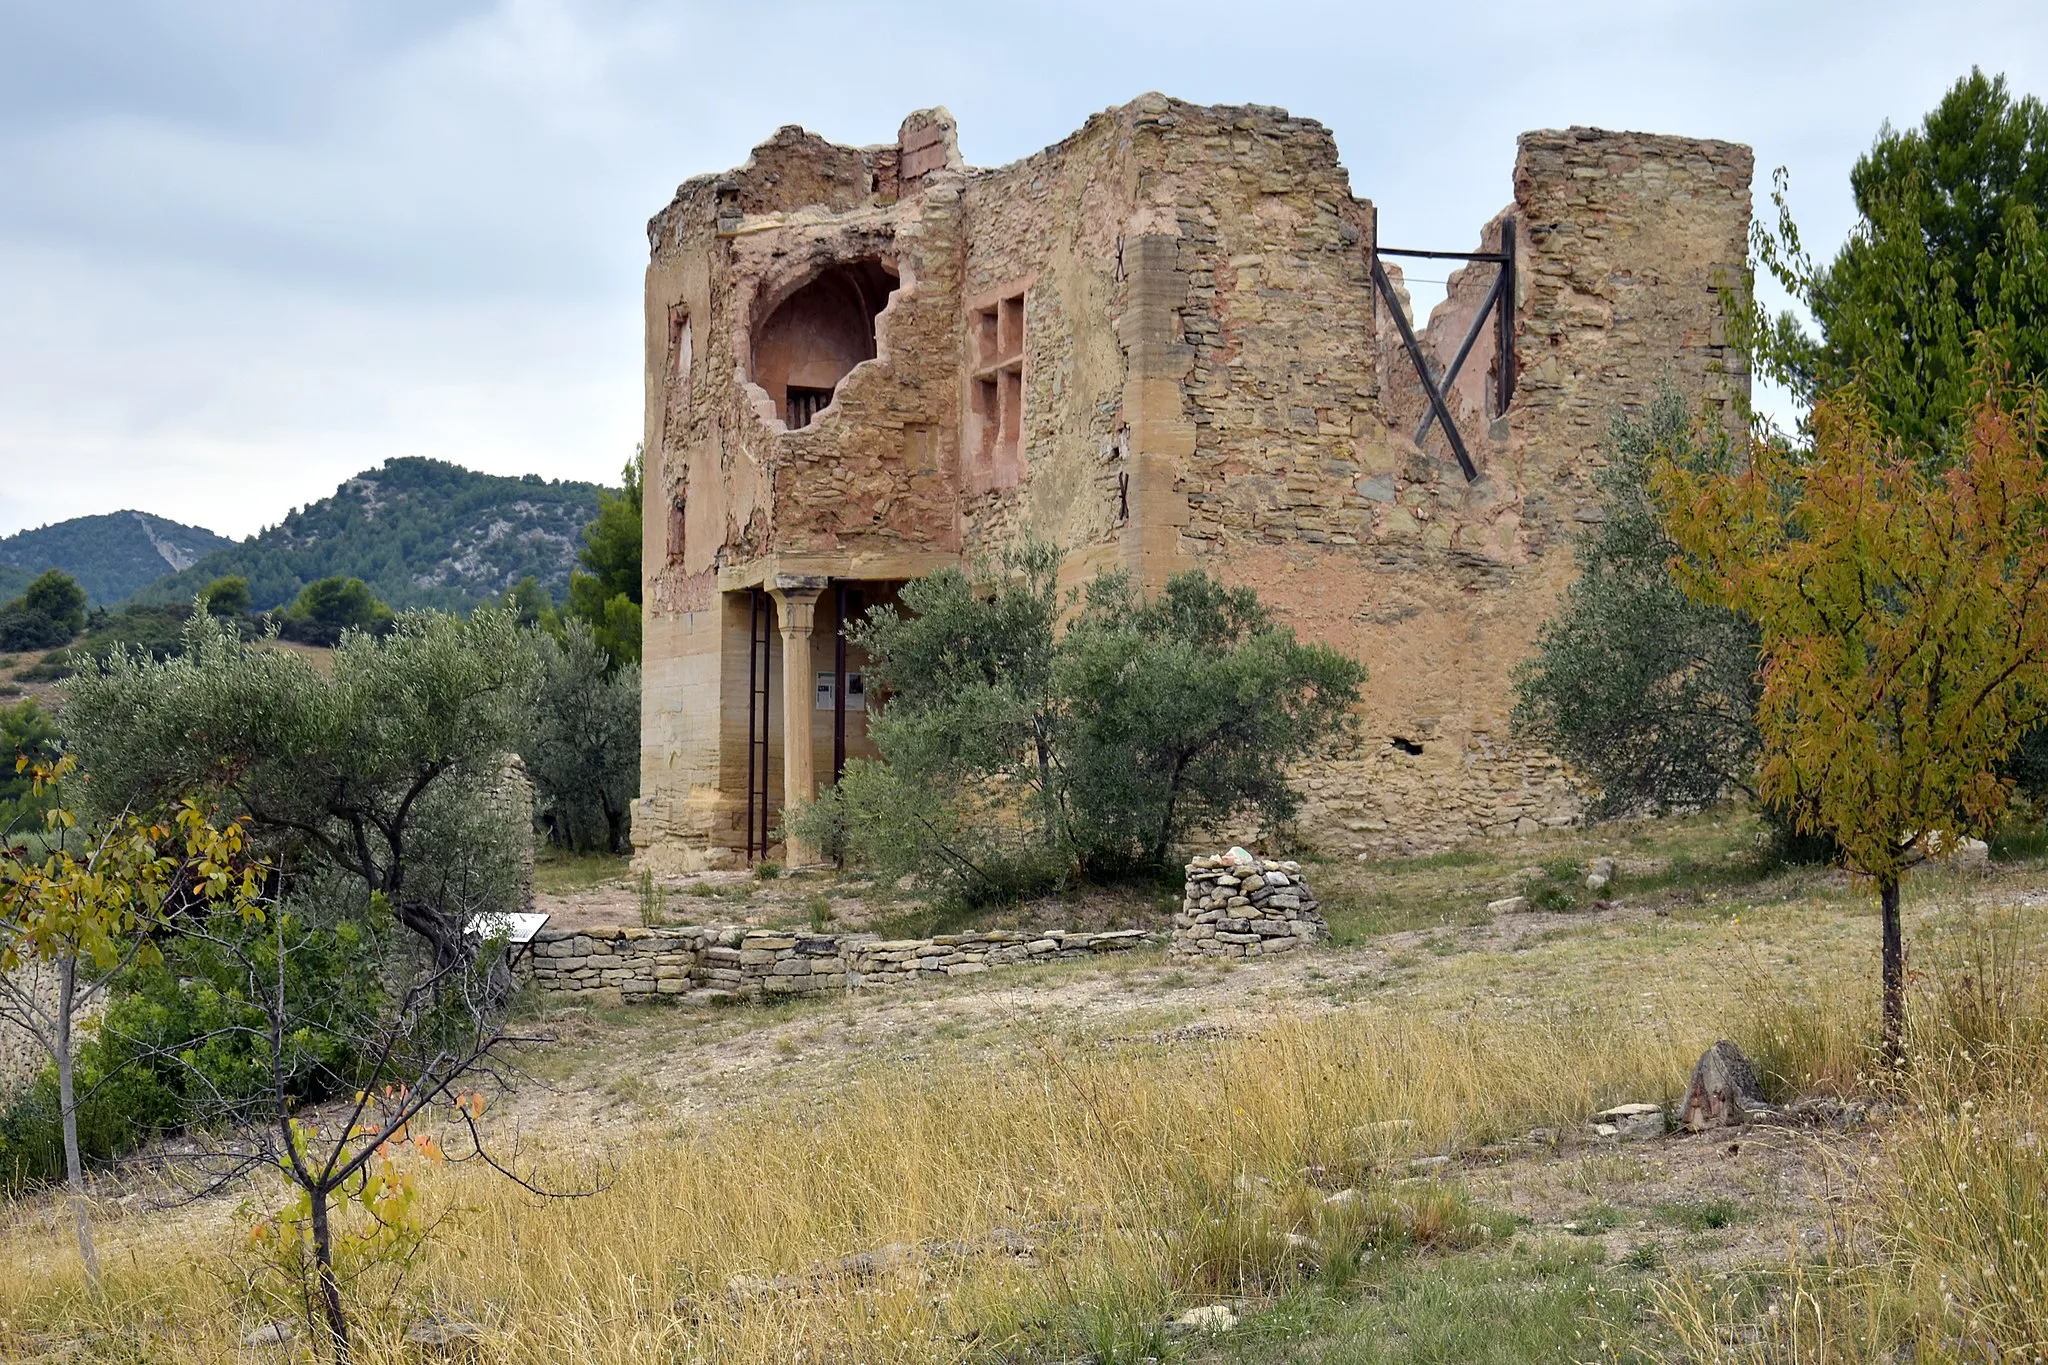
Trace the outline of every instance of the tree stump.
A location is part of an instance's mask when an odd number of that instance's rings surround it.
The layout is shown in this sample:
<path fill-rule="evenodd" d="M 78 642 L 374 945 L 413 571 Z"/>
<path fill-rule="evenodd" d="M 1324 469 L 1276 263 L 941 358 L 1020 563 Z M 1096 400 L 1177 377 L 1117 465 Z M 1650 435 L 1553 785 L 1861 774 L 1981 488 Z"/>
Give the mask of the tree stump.
<path fill-rule="evenodd" d="M 1739 1125 L 1773 1111 L 1761 1095 L 1753 1066 L 1735 1043 L 1721 1039 L 1706 1051 L 1696 1065 L 1679 1118 L 1684 1127 L 1693 1132 Z"/>

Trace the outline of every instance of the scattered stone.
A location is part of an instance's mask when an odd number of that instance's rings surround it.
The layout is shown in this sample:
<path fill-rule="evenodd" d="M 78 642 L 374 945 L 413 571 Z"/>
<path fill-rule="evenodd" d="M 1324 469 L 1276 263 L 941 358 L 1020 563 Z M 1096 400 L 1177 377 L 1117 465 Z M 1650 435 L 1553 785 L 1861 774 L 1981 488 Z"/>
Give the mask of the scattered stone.
<path fill-rule="evenodd" d="M 1614 1106 L 1593 1116 L 1597 1135 L 1633 1138 L 1660 1136 L 1665 1130 L 1664 1113 L 1660 1105 L 1638 1102 Z M 1600 1133 L 1602 1127 L 1610 1128 L 1612 1132 Z"/>
<path fill-rule="evenodd" d="M 1753 1067 L 1735 1043 L 1721 1039 L 1705 1052 L 1695 1067 L 1685 1100 L 1679 1110 L 1679 1122 L 1693 1132 L 1745 1123 L 1776 1112 L 1762 1098 Z"/>
<path fill-rule="evenodd" d="M 1363 1192 L 1354 1187 L 1348 1187 L 1327 1196 L 1323 1201 L 1324 1207 L 1335 1209 L 1350 1209 L 1361 1205 L 1365 1198 Z"/>
<path fill-rule="evenodd" d="M 1423 1172 L 1441 1169 L 1450 1163 L 1451 1158 L 1446 1155 L 1432 1155 L 1413 1158 L 1407 1163 L 1410 1172 Z"/>
<path fill-rule="evenodd" d="M 463 1319 L 431 1316 L 414 1325 L 408 1332 L 406 1340 L 413 1345 L 425 1348 L 426 1354 L 459 1359 L 473 1359 L 480 1352 L 483 1333 L 480 1327 Z"/>
<path fill-rule="evenodd" d="M 296 1336 L 295 1324 L 285 1321 L 274 1321 L 262 1325 L 249 1332 L 243 1339 L 243 1345 L 250 1347 L 286 1346 L 290 1344 Z"/>
<path fill-rule="evenodd" d="M 1494 915 L 1524 913 L 1530 911 L 1531 905 L 1529 897 L 1522 895 L 1515 895 L 1489 902 L 1486 907 L 1487 912 Z"/>
<path fill-rule="evenodd" d="M 1844 1129 L 1867 1123 L 1870 1117 L 1870 1105 L 1831 1096 L 1814 1096 L 1795 1101 L 1783 1108 L 1782 1117 L 1789 1122 Z M 2023 1138 L 2022 1146 L 2030 1145 Z"/>
<path fill-rule="evenodd" d="M 1603 856 L 1594 859 L 1590 866 L 1586 884 L 1588 891 L 1599 892 L 1605 890 L 1612 882 L 1616 874 L 1616 860 L 1611 856 Z"/>
<path fill-rule="evenodd" d="M 1237 1313 L 1227 1305 L 1213 1304 L 1200 1306 L 1190 1309 L 1178 1319 L 1178 1326 L 1219 1334 L 1238 1326 L 1239 1319 Z"/>

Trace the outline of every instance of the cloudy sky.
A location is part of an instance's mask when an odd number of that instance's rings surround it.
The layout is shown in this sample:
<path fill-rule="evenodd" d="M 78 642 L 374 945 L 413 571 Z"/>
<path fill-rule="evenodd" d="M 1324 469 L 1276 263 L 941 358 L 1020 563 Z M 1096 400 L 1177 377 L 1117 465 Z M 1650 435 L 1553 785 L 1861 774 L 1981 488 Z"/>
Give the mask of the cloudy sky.
<path fill-rule="evenodd" d="M 1516 132 L 1575 123 L 1736 139 L 1756 146 L 1761 179 L 1786 164 L 1808 243 L 1833 245 L 1850 226 L 1846 171 L 1885 120 L 1913 124 L 1972 63 L 2048 94 L 2048 7 L 2035 0 L 1514 3 L 1240 3 L 648 4 L 601 0 L 0 0 L 0 532 L 130 506 L 244 536 L 390 455 L 428 455 L 495 472 L 612 480 L 639 433 L 638 297 L 647 219 L 688 175 L 733 165 L 778 125 L 795 121 L 845 143 L 885 142 L 910 108 L 949 105 L 970 163 L 1001 164 L 1066 135 L 1090 113 L 1152 88 L 1199 101 L 1276 103 L 1333 127 L 1357 192 L 1377 201 L 1389 242 L 1458 248 L 1506 201 Z"/>

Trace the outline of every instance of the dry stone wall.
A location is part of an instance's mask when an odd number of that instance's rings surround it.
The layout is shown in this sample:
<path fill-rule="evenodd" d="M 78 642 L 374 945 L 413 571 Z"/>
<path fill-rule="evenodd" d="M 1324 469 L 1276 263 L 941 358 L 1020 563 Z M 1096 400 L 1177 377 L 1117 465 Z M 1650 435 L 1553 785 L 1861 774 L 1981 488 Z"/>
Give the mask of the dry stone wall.
<path fill-rule="evenodd" d="M 1094 933 L 990 931 L 907 940 L 885 940 L 872 935 L 833 935 L 728 926 L 692 926 L 651 929 L 634 927 L 541 931 L 522 960 L 520 971 L 540 990 L 630 1002 L 685 997 L 704 1001 L 823 994 L 960 977 L 1027 962 L 1073 961 L 1127 950 L 1153 941 L 1147 930 L 1125 930 Z"/>
<path fill-rule="evenodd" d="M 1256 858 L 1238 848 L 1226 854 L 1199 858 L 1187 865 L 1183 908 L 1176 917 L 1171 955 L 1178 957 L 1209 956 L 1246 957 L 1270 955 L 1328 939 L 1330 932 L 1297 862 Z"/>

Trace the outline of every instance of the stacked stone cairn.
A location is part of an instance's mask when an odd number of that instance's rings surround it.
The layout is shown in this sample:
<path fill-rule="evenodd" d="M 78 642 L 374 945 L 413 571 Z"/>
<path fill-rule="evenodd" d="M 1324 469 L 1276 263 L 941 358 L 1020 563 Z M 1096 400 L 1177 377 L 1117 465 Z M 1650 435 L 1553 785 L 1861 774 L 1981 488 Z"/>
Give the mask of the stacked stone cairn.
<path fill-rule="evenodd" d="M 1187 865 L 1184 904 L 1176 917 L 1171 956 L 1255 957 L 1286 951 L 1329 938 L 1329 930 L 1302 875 L 1299 863 L 1258 858 L 1238 847 L 1227 853 L 1197 858 Z"/>

